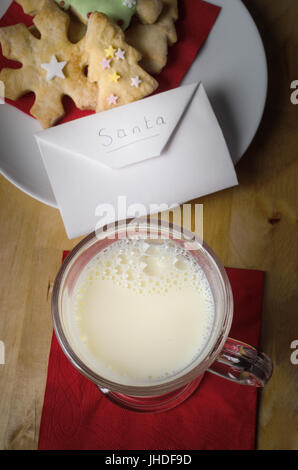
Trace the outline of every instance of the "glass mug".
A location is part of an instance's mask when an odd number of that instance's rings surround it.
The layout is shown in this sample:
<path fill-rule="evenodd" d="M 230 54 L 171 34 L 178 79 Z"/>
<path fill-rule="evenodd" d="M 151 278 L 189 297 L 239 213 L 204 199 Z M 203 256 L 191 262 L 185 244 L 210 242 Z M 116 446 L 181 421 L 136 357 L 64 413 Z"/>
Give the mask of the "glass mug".
<path fill-rule="evenodd" d="M 240 384 L 263 387 L 271 377 L 273 368 L 269 357 L 247 344 L 228 337 L 233 317 L 233 298 L 230 283 L 224 267 L 210 248 L 191 232 L 169 223 L 145 218 L 141 218 L 108 225 L 86 237 L 73 249 L 64 261 L 56 277 L 52 297 L 52 313 L 55 332 L 62 349 L 70 361 L 80 372 L 97 385 L 105 396 L 118 405 L 130 410 L 142 412 L 154 412 L 168 410 L 180 404 L 194 392 L 200 383 L 206 370 Z M 173 377 L 161 379 L 150 385 L 130 385 L 114 382 L 100 375 L 84 361 L 76 351 L 74 334 L 71 327 L 71 303 L 77 279 L 88 262 L 97 254 L 118 240 L 124 238 L 148 240 L 169 239 L 190 253 L 192 257 L 204 272 L 207 278 L 212 292 L 215 309 L 214 323 L 210 338 L 208 351 L 201 360 L 194 359 L 192 363 Z"/>

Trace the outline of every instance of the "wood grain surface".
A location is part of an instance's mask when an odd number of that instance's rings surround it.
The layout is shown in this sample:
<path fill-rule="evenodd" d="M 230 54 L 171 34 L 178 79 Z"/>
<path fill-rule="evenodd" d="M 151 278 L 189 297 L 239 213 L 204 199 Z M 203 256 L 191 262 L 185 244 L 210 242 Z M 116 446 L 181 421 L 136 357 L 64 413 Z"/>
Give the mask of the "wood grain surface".
<path fill-rule="evenodd" d="M 264 41 L 269 65 L 269 90 L 267 104 L 262 123 L 252 144 L 237 167 L 240 186 L 194 201 L 204 203 L 204 237 L 226 266 L 260 269 L 266 271 L 261 348 L 273 358 L 275 370 L 271 381 L 260 394 L 256 445 L 258 449 L 298 449 L 298 366 L 290 363 L 291 341 L 298 340 L 297 291 L 297 243 L 298 107 L 290 102 L 290 83 L 298 78 L 298 11 L 297 0 L 244 0 L 256 22 Z M 0 339 L 5 343 L 6 363 L 0 366 L 0 449 L 36 449 L 46 380 L 48 359 L 52 330 L 50 299 L 53 282 L 61 261 L 62 250 L 70 249 L 79 241 L 67 239 L 59 212 L 32 199 L 0 177 Z"/>

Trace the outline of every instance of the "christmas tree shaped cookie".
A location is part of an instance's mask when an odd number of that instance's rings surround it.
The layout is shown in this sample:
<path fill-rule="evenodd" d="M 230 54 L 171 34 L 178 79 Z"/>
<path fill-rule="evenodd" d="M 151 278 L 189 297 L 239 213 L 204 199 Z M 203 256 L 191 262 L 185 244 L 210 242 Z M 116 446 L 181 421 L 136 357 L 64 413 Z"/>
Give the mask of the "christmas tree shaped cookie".
<path fill-rule="evenodd" d="M 101 13 L 93 12 L 89 19 L 88 27 L 86 35 L 86 49 L 88 52 L 88 80 L 93 83 L 98 83 L 98 88 L 97 111 L 109 109 L 116 106 L 126 104 L 141 99 L 150 94 L 157 88 L 158 84 L 154 78 L 153 78 L 138 65 L 141 58 L 140 53 L 135 49 L 126 43 L 123 31 L 105 15 Z"/>
<path fill-rule="evenodd" d="M 177 36 L 175 24 L 178 18 L 178 7 L 177 0 L 163 0 L 163 9 L 157 20 L 154 24 L 142 24 L 138 22 L 134 22 L 126 32 L 126 36 L 127 42 L 141 52 L 143 58 L 140 64 L 148 73 L 159 74 L 165 66 L 167 62 L 168 50 L 168 46 L 170 46 L 177 42 Z"/>
<path fill-rule="evenodd" d="M 60 7 L 66 10 L 72 9 L 70 10 L 77 15 L 83 23 L 87 23 L 91 13 L 95 11 L 104 13 L 111 19 L 125 30 L 129 25 L 132 17 L 136 12 L 137 0 L 62 0 L 56 0 Z"/>
<path fill-rule="evenodd" d="M 30 113 L 39 120 L 44 128 L 50 127 L 63 117 L 64 111 L 62 100 L 63 96 L 67 95 L 71 97 L 79 109 L 95 109 L 97 98 L 97 84 L 88 81 L 85 72 L 87 64 L 87 58 L 84 38 L 76 44 L 70 43 L 67 35 L 69 23 L 69 16 L 65 13 L 51 0 L 43 0 L 43 7 L 34 19 L 34 25 L 40 33 L 40 39 L 33 35 L 24 24 L 18 24 L 0 29 L 0 40 L 2 47 L 3 55 L 9 59 L 16 60 L 22 63 L 22 67 L 18 69 L 3 69 L 0 74 L 0 80 L 4 81 L 6 98 L 15 100 L 32 90 L 35 94 L 35 101 Z M 30 7 L 34 7 L 33 0 Z"/>

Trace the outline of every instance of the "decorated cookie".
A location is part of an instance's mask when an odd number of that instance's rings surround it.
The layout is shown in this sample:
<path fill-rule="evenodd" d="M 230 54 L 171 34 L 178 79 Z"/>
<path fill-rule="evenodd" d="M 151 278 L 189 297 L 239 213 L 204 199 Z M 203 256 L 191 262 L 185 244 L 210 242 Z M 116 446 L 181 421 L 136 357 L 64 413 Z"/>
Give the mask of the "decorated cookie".
<path fill-rule="evenodd" d="M 82 22 L 86 24 L 91 13 L 95 11 L 103 12 L 111 19 L 123 28 L 124 30 L 129 26 L 132 16 L 136 13 L 137 5 L 137 0 L 53 0 L 65 11 L 72 11 Z M 45 0 L 16 0 L 23 8 L 25 13 L 35 16 L 43 7 Z M 148 0 L 138 0 L 142 2 L 148 2 Z"/>
<path fill-rule="evenodd" d="M 3 55 L 9 59 L 16 60 L 22 63 L 22 68 L 16 69 L 4 68 L 0 74 L 0 79 L 5 83 L 5 94 L 7 98 L 15 100 L 30 91 L 35 92 L 35 101 L 30 113 L 39 120 L 44 128 L 50 127 L 63 117 L 64 111 L 62 100 L 63 96 L 67 95 L 71 97 L 79 109 L 95 109 L 97 102 L 97 84 L 88 82 L 85 72 L 87 57 L 85 45 L 85 38 L 77 44 L 72 44 L 67 37 L 69 18 L 52 0 L 44 0 L 43 7 L 34 19 L 34 25 L 39 34 L 33 35 L 27 27 L 23 24 L 0 28 L 0 42 L 2 46 Z"/>
<path fill-rule="evenodd" d="M 127 44 L 122 29 L 113 22 L 105 15 L 101 13 L 95 12 L 90 16 L 86 37 L 86 49 L 88 52 L 88 80 L 93 83 L 98 84 L 97 112 L 132 102 L 141 99 L 150 94 L 157 88 L 158 84 L 154 78 L 153 78 L 138 65 L 141 58 L 140 53 L 135 49 Z"/>
<path fill-rule="evenodd" d="M 136 12 L 137 0 L 64 0 L 66 1 L 56 0 L 56 1 L 63 9 L 68 10 L 69 8 L 80 18 L 82 22 L 87 23 L 92 12 L 96 11 L 104 13 L 111 19 L 125 30 L 129 25 L 132 17 Z"/>
<path fill-rule="evenodd" d="M 177 35 L 175 27 L 175 22 L 178 18 L 178 9 L 177 0 L 163 0 L 163 9 L 157 21 L 153 24 L 142 24 L 139 22 L 134 22 L 126 32 L 126 40 L 142 54 L 143 58 L 140 64 L 148 73 L 159 74 L 165 66 L 167 62 L 168 50 L 168 46 L 174 44 L 177 40 Z"/>

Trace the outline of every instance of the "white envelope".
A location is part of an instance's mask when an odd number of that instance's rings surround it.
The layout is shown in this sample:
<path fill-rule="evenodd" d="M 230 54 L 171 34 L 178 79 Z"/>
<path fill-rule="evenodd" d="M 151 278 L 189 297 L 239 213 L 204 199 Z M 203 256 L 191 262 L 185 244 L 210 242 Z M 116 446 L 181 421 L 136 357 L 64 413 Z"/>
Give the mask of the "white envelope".
<path fill-rule="evenodd" d="M 202 84 L 198 83 L 185 86 L 98 114 L 93 115 L 40 132 L 35 135 L 69 238 L 85 235 L 101 225 L 130 216 L 139 216 L 155 212 L 154 208 L 161 204 L 169 207 L 237 184 L 236 173 L 223 135 Z M 131 214 L 125 211 L 133 204 L 138 204 L 139 214 Z M 115 209 L 113 214 L 103 209 L 111 206 Z"/>

